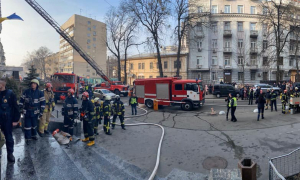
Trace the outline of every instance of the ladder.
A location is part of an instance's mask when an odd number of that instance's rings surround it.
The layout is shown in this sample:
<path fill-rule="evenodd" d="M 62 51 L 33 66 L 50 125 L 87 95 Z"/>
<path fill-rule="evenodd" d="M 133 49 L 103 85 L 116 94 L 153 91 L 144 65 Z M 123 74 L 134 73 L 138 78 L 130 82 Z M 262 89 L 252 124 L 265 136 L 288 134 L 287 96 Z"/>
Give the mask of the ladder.
<path fill-rule="evenodd" d="M 103 79 L 111 84 L 112 83 L 108 77 L 103 73 L 103 71 L 91 57 L 82 49 L 76 41 L 72 39 L 72 38 L 68 33 L 63 30 L 65 29 L 60 28 L 60 26 L 44 9 L 34 0 L 25 0 L 31 7 L 47 21 L 57 32 L 59 34 L 77 51 L 80 55 L 96 72 Z"/>

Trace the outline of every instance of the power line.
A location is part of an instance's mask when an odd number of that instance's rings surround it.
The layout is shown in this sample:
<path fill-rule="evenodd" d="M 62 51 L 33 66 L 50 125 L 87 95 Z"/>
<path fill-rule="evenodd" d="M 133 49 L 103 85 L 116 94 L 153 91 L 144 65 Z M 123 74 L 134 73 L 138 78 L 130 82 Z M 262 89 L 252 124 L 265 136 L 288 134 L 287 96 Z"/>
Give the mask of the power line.
<path fill-rule="evenodd" d="M 113 6 L 106 0 L 104 0 L 105 2 L 111 6 Z"/>

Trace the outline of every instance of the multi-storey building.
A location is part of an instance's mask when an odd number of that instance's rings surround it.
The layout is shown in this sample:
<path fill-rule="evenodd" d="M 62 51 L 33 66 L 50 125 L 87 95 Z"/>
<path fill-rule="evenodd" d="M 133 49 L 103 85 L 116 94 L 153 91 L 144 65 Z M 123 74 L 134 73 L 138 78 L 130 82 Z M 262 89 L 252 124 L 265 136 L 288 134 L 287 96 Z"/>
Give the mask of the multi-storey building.
<path fill-rule="evenodd" d="M 237 1 L 223 0 L 199 0 L 195 9 L 196 13 L 201 13 L 210 12 L 204 21 L 198 22 L 196 26 L 189 33 L 188 39 L 190 56 L 188 78 L 200 78 L 209 83 L 217 83 L 221 81 L 230 83 L 233 82 L 242 83 L 242 82 L 251 84 L 258 83 L 263 80 L 267 81 L 272 80 L 276 80 L 276 63 L 271 63 L 266 49 L 268 45 L 269 40 L 266 34 L 266 24 L 261 23 L 261 15 L 263 15 L 260 0 L 241 0 Z M 281 53 L 282 57 L 282 61 L 280 67 L 280 80 L 290 80 L 291 76 L 290 70 L 294 65 L 293 59 L 288 49 L 289 44 L 286 44 L 287 51 Z"/>
<path fill-rule="evenodd" d="M 103 23 L 90 18 L 85 17 L 78 15 L 73 15 L 69 20 L 62 25 L 62 27 L 81 47 L 85 51 L 93 58 L 100 68 L 102 68 L 105 74 L 106 66 L 106 58 L 107 54 L 106 47 L 106 25 Z M 61 72 L 74 73 L 80 76 L 87 78 L 99 78 L 95 71 L 62 37 L 60 37 L 60 47 L 59 70 Z"/>

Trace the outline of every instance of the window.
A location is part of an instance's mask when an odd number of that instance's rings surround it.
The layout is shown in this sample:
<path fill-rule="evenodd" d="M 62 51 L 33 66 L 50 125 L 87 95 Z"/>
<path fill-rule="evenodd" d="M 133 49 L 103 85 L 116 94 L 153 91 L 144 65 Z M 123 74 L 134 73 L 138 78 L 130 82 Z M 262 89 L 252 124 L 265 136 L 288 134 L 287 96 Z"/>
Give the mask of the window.
<path fill-rule="evenodd" d="M 250 62 L 252 66 L 258 65 L 257 64 L 257 60 L 256 56 L 251 56 Z"/>
<path fill-rule="evenodd" d="M 96 25 L 95 26 L 94 24 L 93 29 L 96 30 Z"/>
<path fill-rule="evenodd" d="M 289 66 L 293 66 L 294 64 L 294 58 L 290 58 L 289 61 Z"/>
<path fill-rule="evenodd" d="M 243 72 L 238 72 L 238 80 L 243 80 L 244 74 Z"/>
<path fill-rule="evenodd" d="M 268 66 L 268 57 L 263 57 L 263 66 Z"/>
<path fill-rule="evenodd" d="M 88 21 L 88 25 L 91 25 L 91 21 Z"/>
<path fill-rule="evenodd" d="M 224 22 L 224 30 L 231 30 L 230 23 L 231 22 Z"/>
<path fill-rule="evenodd" d="M 263 7 L 263 15 L 267 15 L 268 13 L 268 9 L 265 7 Z"/>
<path fill-rule="evenodd" d="M 96 38 L 93 38 L 93 41 L 96 41 Z"/>
<path fill-rule="evenodd" d="M 200 22 L 198 22 L 196 28 L 198 32 L 202 32 L 203 31 L 202 27 L 202 23 Z"/>
<path fill-rule="evenodd" d="M 202 48 L 202 41 L 200 40 L 198 41 L 197 42 L 197 48 L 200 49 Z"/>
<path fill-rule="evenodd" d="M 230 5 L 225 5 L 224 13 L 230 13 Z"/>
<path fill-rule="evenodd" d="M 262 27 L 263 35 L 266 36 L 268 30 L 267 29 L 267 24 L 263 24 Z"/>
<path fill-rule="evenodd" d="M 90 49 L 91 48 L 89 44 L 87 47 L 87 49 Z"/>
<path fill-rule="evenodd" d="M 230 48 L 231 46 L 230 45 L 230 41 L 225 41 L 225 48 Z"/>
<path fill-rule="evenodd" d="M 256 42 L 255 41 L 251 41 L 251 49 L 254 50 L 256 49 Z"/>
<path fill-rule="evenodd" d="M 250 30 L 256 30 L 256 23 L 250 23 Z"/>
<path fill-rule="evenodd" d="M 243 31 L 243 22 L 238 22 L 238 30 L 239 32 Z"/>
<path fill-rule="evenodd" d="M 87 72 L 90 72 L 90 69 L 87 69 Z"/>
<path fill-rule="evenodd" d="M 72 66 L 71 65 L 71 62 L 68 62 L 68 67 Z"/>
<path fill-rule="evenodd" d="M 243 5 L 238 5 L 238 13 L 243 13 L 243 9 L 244 9 Z"/>
<path fill-rule="evenodd" d="M 93 47 L 96 48 L 96 44 L 93 44 Z"/>
<path fill-rule="evenodd" d="M 255 71 L 251 71 L 251 80 L 255 80 L 255 78 L 256 72 Z"/>
<path fill-rule="evenodd" d="M 145 63 L 142 63 L 142 69 L 145 69 Z"/>
<path fill-rule="evenodd" d="M 95 32 L 94 30 L 93 35 L 96 36 L 96 31 Z"/>
<path fill-rule="evenodd" d="M 217 65 L 217 56 L 212 56 L 212 65 Z"/>
<path fill-rule="evenodd" d="M 243 56 L 239 56 L 238 59 L 238 65 L 243 65 L 244 64 L 244 60 Z"/>
<path fill-rule="evenodd" d="M 217 22 L 213 22 L 212 25 L 212 30 L 214 33 L 218 32 Z"/>
<path fill-rule="evenodd" d="M 266 50 L 268 46 L 268 41 L 264 40 L 263 43 L 263 50 Z"/>
<path fill-rule="evenodd" d="M 263 72 L 263 81 L 267 81 L 268 79 L 268 72 Z"/>
<path fill-rule="evenodd" d="M 95 75 L 95 73 L 91 73 L 93 74 L 94 77 Z"/>
<path fill-rule="evenodd" d="M 174 69 L 177 68 L 177 61 L 174 61 Z M 179 66 L 178 64 L 180 70 L 181 66 L 181 61 L 179 61 Z"/>
<path fill-rule="evenodd" d="M 294 44 L 292 43 L 290 43 L 290 51 L 294 51 Z"/>
<path fill-rule="evenodd" d="M 89 33 L 86 35 L 89 37 L 92 35 Z"/>
<path fill-rule="evenodd" d="M 197 56 L 197 65 L 200 65 L 202 60 L 202 56 Z"/>
<path fill-rule="evenodd" d="M 213 48 L 217 48 L 217 39 L 212 39 L 212 46 Z"/>
<path fill-rule="evenodd" d="M 146 77 L 142 76 L 138 76 L 137 80 L 138 79 L 144 79 Z"/>
<path fill-rule="evenodd" d="M 283 57 L 280 57 L 278 64 L 279 65 L 283 65 Z"/>
<path fill-rule="evenodd" d="M 243 39 L 238 39 L 238 48 L 243 48 Z"/>
<path fill-rule="evenodd" d="M 212 8 L 211 13 L 214 14 L 218 13 L 218 6 L 216 5 L 212 5 Z"/>
<path fill-rule="evenodd" d="M 89 38 L 87 41 L 88 45 L 91 41 Z"/>
<path fill-rule="evenodd" d="M 216 80 L 216 73 L 214 72 L 212 72 L 212 80 Z M 215 89 L 216 89 L 216 88 L 215 87 Z"/>
<path fill-rule="evenodd" d="M 138 69 L 142 69 L 142 67 L 141 63 L 138 63 Z"/>
<path fill-rule="evenodd" d="M 251 14 L 256 14 L 256 7 L 255 6 L 251 6 L 250 11 Z"/>
<path fill-rule="evenodd" d="M 224 65 L 227 66 L 231 65 L 230 64 L 230 58 L 229 57 L 225 57 Z"/>
<path fill-rule="evenodd" d="M 167 69 L 168 67 L 168 62 L 166 61 L 164 61 L 164 69 Z"/>
<path fill-rule="evenodd" d="M 202 13 L 203 11 L 203 6 L 199 6 L 197 7 L 198 9 L 198 13 Z"/>
<path fill-rule="evenodd" d="M 150 62 L 150 69 L 153 69 L 153 62 Z"/>
<path fill-rule="evenodd" d="M 175 84 L 175 90 L 182 90 L 182 84 Z"/>
<path fill-rule="evenodd" d="M 149 78 L 153 78 L 153 76 L 149 76 Z"/>
<path fill-rule="evenodd" d="M 91 31 L 91 28 L 90 27 L 86 28 L 89 30 L 87 31 Z"/>

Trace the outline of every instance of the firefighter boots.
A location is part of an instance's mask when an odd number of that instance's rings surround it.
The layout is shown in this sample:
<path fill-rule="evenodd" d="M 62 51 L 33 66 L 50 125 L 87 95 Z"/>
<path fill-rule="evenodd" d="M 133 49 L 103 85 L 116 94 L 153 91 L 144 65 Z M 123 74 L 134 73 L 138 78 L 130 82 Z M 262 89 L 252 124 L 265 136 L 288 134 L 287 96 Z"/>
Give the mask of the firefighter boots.
<path fill-rule="evenodd" d="M 91 146 L 95 144 L 95 143 L 94 139 L 93 141 L 90 141 L 87 145 L 87 146 Z"/>
<path fill-rule="evenodd" d="M 82 142 L 86 142 L 90 140 L 89 139 L 88 137 L 84 139 L 82 139 Z"/>

